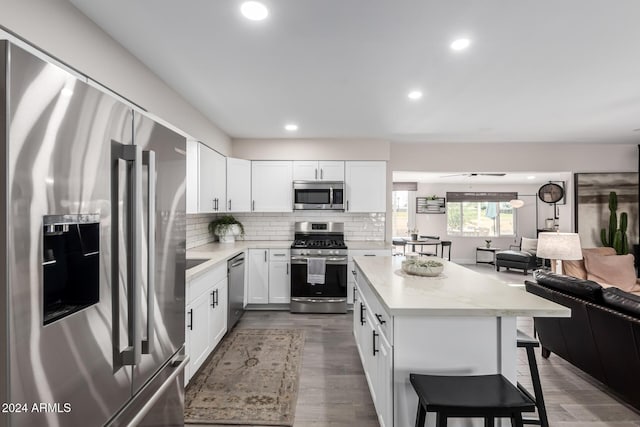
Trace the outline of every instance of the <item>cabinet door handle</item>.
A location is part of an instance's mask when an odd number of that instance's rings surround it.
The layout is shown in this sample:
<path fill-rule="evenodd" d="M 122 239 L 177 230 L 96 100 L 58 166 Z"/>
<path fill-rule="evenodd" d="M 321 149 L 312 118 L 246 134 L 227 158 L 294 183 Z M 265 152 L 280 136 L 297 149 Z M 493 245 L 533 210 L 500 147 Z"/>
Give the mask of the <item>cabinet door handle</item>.
<path fill-rule="evenodd" d="M 210 295 L 211 295 L 211 307 L 214 308 L 215 308 L 215 291 L 216 290 L 212 291 Z"/>
<path fill-rule="evenodd" d="M 360 304 L 360 321 L 361 325 L 364 325 L 366 322 L 366 320 L 364 316 L 364 312 L 366 309 L 366 308 L 362 302 Z"/>
<path fill-rule="evenodd" d="M 289 275 L 289 263 L 286 263 L 286 274 Z"/>
<path fill-rule="evenodd" d="M 219 289 L 215 289 L 217 290 L 214 290 L 214 307 L 219 305 Z"/>
<path fill-rule="evenodd" d="M 255 200 L 253 200 L 252 203 L 252 211 L 255 211 Z"/>
<path fill-rule="evenodd" d="M 266 264 L 267 261 L 267 252 L 265 249 L 264 254 L 264 260 Z"/>
<path fill-rule="evenodd" d="M 372 341 L 373 347 L 373 355 L 375 358 L 376 353 L 380 351 L 376 349 L 376 336 L 378 336 L 378 335 L 375 330 L 373 331 L 372 332 L 372 337 L 373 343 Z"/>
<path fill-rule="evenodd" d="M 357 289 L 354 285 L 353 290 L 353 299 L 354 305 L 357 301 Z"/>
<path fill-rule="evenodd" d="M 346 204 L 346 210 L 349 211 L 349 202 L 347 199 Z"/>
<path fill-rule="evenodd" d="M 318 170 L 316 167 L 315 172 L 315 179 L 318 179 Z"/>
<path fill-rule="evenodd" d="M 376 313 L 375 316 L 379 323 L 382 325 L 386 323 L 386 321 L 382 319 L 382 315 Z"/>
<path fill-rule="evenodd" d="M 189 312 L 189 321 L 188 328 L 191 330 L 193 330 L 193 309 L 190 309 Z"/>
<path fill-rule="evenodd" d="M 231 211 L 231 198 L 228 202 L 228 210 Z"/>
<path fill-rule="evenodd" d="M 320 179 L 323 179 L 323 169 L 321 169 L 320 172 Z"/>

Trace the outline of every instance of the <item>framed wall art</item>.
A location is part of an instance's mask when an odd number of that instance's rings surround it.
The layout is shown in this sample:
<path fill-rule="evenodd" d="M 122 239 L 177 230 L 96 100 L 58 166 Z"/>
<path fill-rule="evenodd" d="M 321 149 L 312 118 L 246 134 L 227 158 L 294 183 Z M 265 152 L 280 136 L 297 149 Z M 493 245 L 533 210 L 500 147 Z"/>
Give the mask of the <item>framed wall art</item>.
<path fill-rule="evenodd" d="M 639 243 L 638 173 L 630 172 L 628 173 L 578 173 L 574 175 L 575 191 L 575 226 L 583 248 L 603 246 L 600 236 L 601 229 L 608 227 L 610 213 L 608 205 L 609 193 L 615 191 L 617 195 L 618 206 L 617 213 L 619 221 L 621 212 L 627 212 L 628 218 L 628 226 L 627 233 L 630 246 Z"/>

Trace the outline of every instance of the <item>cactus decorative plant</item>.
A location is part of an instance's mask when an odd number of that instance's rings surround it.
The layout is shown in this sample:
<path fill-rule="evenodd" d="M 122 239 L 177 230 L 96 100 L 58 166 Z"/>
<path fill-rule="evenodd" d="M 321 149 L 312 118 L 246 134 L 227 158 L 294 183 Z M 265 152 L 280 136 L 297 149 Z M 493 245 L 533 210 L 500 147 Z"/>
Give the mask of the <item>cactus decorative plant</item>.
<path fill-rule="evenodd" d="M 605 228 L 601 229 L 601 239 L 603 246 L 615 248 L 617 254 L 621 255 L 629 253 L 629 249 L 627 233 L 628 216 L 626 212 L 622 212 L 620 216 L 620 225 L 618 228 L 617 207 L 617 196 L 616 192 L 610 192 L 608 205 L 610 213 L 608 230 Z"/>

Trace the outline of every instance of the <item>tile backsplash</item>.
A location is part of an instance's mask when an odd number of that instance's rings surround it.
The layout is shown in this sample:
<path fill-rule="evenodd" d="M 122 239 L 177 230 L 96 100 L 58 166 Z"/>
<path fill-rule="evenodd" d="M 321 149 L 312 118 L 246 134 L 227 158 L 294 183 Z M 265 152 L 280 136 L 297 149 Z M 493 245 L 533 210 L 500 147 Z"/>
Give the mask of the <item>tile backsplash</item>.
<path fill-rule="evenodd" d="M 313 211 L 301 211 L 289 213 L 234 213 L 233 216 L 242 223 L 245 229 L 245 240 L 293 240 L 294 232 L 294 223 L 300 221 L 326 221 L 345 222 L 345 240 L 374 241 L 384 241 L 385 235 L 385 213 L 374 213 L 366 214 Z M 208 232 L 208 225 L 218 214 L 187 214 L 187 238 L 186 245 L 188 249 L 215 241 L 214 237 Z"/>

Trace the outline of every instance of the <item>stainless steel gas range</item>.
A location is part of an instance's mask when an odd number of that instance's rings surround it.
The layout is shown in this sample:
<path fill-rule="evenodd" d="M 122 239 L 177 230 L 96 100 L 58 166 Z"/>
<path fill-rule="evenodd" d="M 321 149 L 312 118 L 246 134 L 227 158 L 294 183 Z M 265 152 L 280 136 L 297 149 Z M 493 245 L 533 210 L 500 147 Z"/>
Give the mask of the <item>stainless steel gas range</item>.
<path fill-rule="evenodd" d="M 291 247 L 291 296 L 290 311 L 294 313 L 346 313 L 347 307 L 347 247 L 344 241 L 344 223 L 330 222 L 296 222 L 295 227 L 295 240 Z"/>

